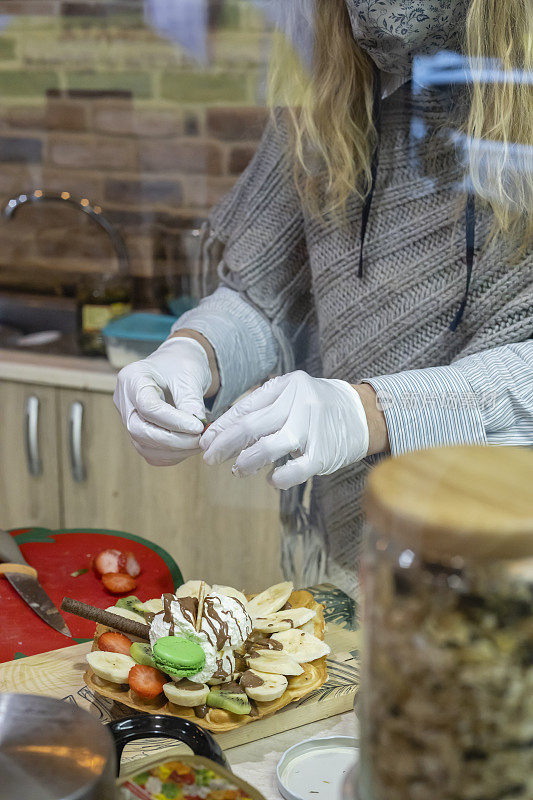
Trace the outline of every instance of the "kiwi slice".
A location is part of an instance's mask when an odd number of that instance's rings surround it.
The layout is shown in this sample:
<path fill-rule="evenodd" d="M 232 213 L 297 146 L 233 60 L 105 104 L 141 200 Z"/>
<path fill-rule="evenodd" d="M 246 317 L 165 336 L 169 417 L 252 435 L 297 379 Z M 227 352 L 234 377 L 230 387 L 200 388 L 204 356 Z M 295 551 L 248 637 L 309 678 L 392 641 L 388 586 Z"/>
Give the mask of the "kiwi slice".
<path fill-rule="evenodd" d="M 130 648 L 130 655 L 138 664 L 155 667 L 155 662 L 152 656 L 152 650 L 149 644 L 134 642 Z"/>
<path fill-rule="evenodd" d="M 142 611 L 139 610 L 138 606 L 142 605 L 140 600 L 135 596 L 129 596 L 118 599 L 115 605 L 118 607 L 126 609 L 139 614 L 142 616 Z"/>
<path fill-rule="evenodd" d="M 246 694 L 243 690 L 227 689 L 222 685 L 211 688 L 206 700 L 206 704 L 211 707 L 220 708 L 232 713 L 239 715 L 246 715 L 251 713 L 251 706 L 248 698 Z"/>

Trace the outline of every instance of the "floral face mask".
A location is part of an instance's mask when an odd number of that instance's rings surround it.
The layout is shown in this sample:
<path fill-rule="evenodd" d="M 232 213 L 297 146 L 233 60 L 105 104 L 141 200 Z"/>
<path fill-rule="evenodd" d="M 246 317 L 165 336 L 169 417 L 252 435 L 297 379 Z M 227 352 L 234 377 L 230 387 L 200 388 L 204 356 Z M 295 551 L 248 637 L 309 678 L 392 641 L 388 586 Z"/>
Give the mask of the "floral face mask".
<path fill-rule="evenodd" d="M 347 7 L 356 41 L 367 52 L 374 62 L 381 70 L 406 77 L 410 75 L 414 55 L 429 54 L 446 49 L 455 49 L 459 47 L 464 27 L 469 0 L 346 0 Z"/>

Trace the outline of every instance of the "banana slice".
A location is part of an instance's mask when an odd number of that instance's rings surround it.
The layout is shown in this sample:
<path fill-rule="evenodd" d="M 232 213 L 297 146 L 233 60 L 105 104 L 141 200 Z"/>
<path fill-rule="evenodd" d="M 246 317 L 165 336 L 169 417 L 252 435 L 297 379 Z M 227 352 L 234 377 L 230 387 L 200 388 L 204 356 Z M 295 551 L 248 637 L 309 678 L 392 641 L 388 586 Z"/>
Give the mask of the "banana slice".
<path fill-rule="evenodd" d="M 146 619 L 143 615 L 127 609 L 115 606 L 111 606 L 107 608 L 106 607 L 106 611 L 128 619 L 144 623 L 146 623 Z"/>
<path fill-rule="evenodd" d="M 315 622 L 314 617 L 313 619 L 303 625 L 298 626 L 298 630 L 304 631 L 313 635 L 315 635 Z"/>
<path fill-rule="evenodd" d="M 248 601 L 244 594 L 240 591 L 232 587 L 228 586 L 218 585 L 216 584 L 212 586 L 210 591 L 215 592 L 224 596 L 232 597 L 238 600 L 243 604 L 245 609 L 249 608 L 248 607 Z"/>
<path fill-rule="evenodd" d="M 182 597 L 192 597 L 199 598 L 200 587 L 204 584 L 208 593 L 211 587 L 204 582 L 200 580 L 189 580 L 181 586 L 175 591 L 175 597 L 179 598 Z"/>
<path fill-rule="evenodd" d="M 163 691 L 168 699 L 177 705 L 188 707 L 192 707 L 205 704 L 208 695 L 210 690 L 208 686 L 204 684 L 194 684 L 186 679 L 184 679 L 176 683 L 172 682 L 166 683 L 163 687 Z"/>
<path fill-rule="evenodd" d="M 316 611 L 308 608 L 296 608 L 288 610 L 276 612 L 263 617 L 258 617 L 253 620 L 253 630 L 264 633 L 272 633 L 290 630 L 308 622 L 316 616 Z"/>
<path fill-rule="evenodd" d="M 304 631 L 295 629 L 273 634 L 271 638 L 279 642 L 283 647 L 283 651 L 273 651 L 288 655 L 301 664 L 316 660 L 330 653 L 330 647 L 323 641 L 312 634 Z"/>
<path fill-rule="evenodd" d="M 259 650 L 257 656 L 247 658 L 248 668 L 261 672 L 291 676 L 303 674 L 304 670 L 300 664 L 291 656 L 286 654 L 282 651 Z"/>
<path fill-rule="evenodd" d="M 288 685 L 287 677 L 281 674 L 265 673 L 254 669 L 250 670 L 255 676 L 263 681 L 262 685 L 246 687 L 245 690 L 248 696 L 254 700 L 260 702 L 269 702 L 279 698 L 285 691 Z"/>
<path fill-rule="evenodd" d="M 292 582 L 284 582 L 270 587 L 256 596 L 248 602 L 248 610 L 252 618 L 263 617 L 280 610 L 285 604 L 289 598 L 292 592 L 294 587 Z"/>
<path fill-rule="evenodd" d="M 137 608 L 140 608 L 143 612 L 147 612 L 157 614 L 163 611 L 163 603 L 160 598 L 156 598 L 147 601 L 138 605 Z"/>
<path fill-rule="evenodd" d="M 131 657 L 123 654 L 106 651 L 94 651 L 87 654 L 86 658 L 94 673 L 99 677 L 105 680 L 118 684 L 127 683 L 130 670 L 136 663 Z"/>

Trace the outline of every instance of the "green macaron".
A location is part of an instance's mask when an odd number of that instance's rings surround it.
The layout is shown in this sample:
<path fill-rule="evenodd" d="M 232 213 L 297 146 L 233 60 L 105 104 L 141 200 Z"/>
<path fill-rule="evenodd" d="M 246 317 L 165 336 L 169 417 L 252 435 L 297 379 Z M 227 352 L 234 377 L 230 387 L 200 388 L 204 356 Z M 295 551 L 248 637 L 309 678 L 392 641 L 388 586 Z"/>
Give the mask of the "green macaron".
<path fill-rule="evenodd" d="M 193 676 L 202 670 L 205 664 L 205 654 L 200 644 L 193 639 L 182 636 L 166 636 L 157 640 L 153 647 L 153 658 L 158 669 L 175 678 L 180 678 Z"/>

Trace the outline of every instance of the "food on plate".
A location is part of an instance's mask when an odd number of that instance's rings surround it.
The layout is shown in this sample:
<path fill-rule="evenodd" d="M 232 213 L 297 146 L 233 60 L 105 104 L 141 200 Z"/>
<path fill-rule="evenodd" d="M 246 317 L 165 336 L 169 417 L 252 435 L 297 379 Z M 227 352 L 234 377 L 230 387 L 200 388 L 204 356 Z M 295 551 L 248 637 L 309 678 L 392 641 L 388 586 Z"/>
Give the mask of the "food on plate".
<path fill-rule="evenodd" d="M 94 558 L 93 567 L 96 573 L 102 576 L 108 573 L 123 573 L 128 574 L 133 577 L 137 577 L 141 571 L 140 565 L 134 555 L 130 551 L 123 552 L 116 549 L 107 549 L 102 551 Z"/>
<path fill-rule="evenodd" d="M 130 652 L 129 653 L 136 663 L 143 665 L 155 667 L 156 665 L 152 654 L 152 650 L 149 644 L 138 642 L 131 643 Z"/>
<path fill-rule="evenodd" d="M 258 702 L 270 702 L 280 697 L 285 691 L 288 685 L 288 681 L 285 675 L 269 673 L 263 673 L 253 669 L 248 669 L 242 676 L 240 680 L 240 685 L 246 692 L 249 697 Z"/>
<path fill-rule="evenodd" d="M 108 591 L 114 594 L 125 594 L 136 588 L 137 583 L 134 577 L 124 573 L 106 573 L 102 575 L 101 579 L 104 586 Z"/>
<path fill-rule="evenodd" d="M 129 656 L 125 654 L 105 651 L 96 650 L 87 654 L 86 658 L 93 671 L 99 678 L 114 683 L 120 684 L 127 683 L 130 670 L 135 665 L 135 661 Z"/>
<path fill-rule="evenodd" d="M 249 599 L 239 590 L 232 587 L 193 580 L 186 583 L 173 594 L 169 593 L 143 602 L 133 595 L 119 599 L 109 610 L 145 624 L 136 625 L 134 637 L 148 641 L 132 641 L 121 633 L 102 634 L 95 643 L 100 649 L 93 651 L 89 662 L 98 676 L 116 683 L 128 682 L 137 704 L 155 699 L 163 693 L 168 703 L 169 713 L 179 713 L 179 709 L 194 709 L 194 714 L 209 725 L 225 720 L 233 726 L 246 717 L 248 721 L 270 708 L 273 702 L 280 701 L 290 688 L 304 686 L 297 676 L 318 674 L 322 685 L 326 673 L 323 663 L 319 672 L 309 672 L 307 665 L 329 653 L 329 648 L 321 639 L 306 631 L 314 628 L 320 606 L 309 607 L 288 602 L 294 587 L 290 582 L 278 584 Z M 100 663 L 98 656 L 113 657 L 118 661 Z M 106 646 L 120 648 L 120 652 L 105 651 Z M 135 623 L 123 620 L 124 630 Z M 315 630 L 322 632 L 323 620 Z M 297 697 L 306 695 L 305 689 Z"/>
<path fill-rule="evenodd" d="M 146 621 L 143 615 L 133 611 L 128 608 L 123 608 L 117 605 L 113 606 L 108 606 L 105 610 L 111 613 L 115 614 L 124 618 L 143 623 Z"/>
<path fill-rule="evenodd" d="M 263 617 L 256 617 L 254 620 L 254 630 L 265 633 L 274 633 L 296 628 L 308 622 L 314 618 L 316 614 L 316 610 L 305 608 L 292 609 L 275 612 Z"/>
<path fill-rule="evenodd" d="M 304 671 L 301 665 L 292 657 L 281 651 L 265 649 L 266 650 L 253 650 L 246 658 L 248 666 L 253 669 L 262 672 L 295 676 L 302 674 Z"/>
<path fill-rule="evenodd" d="M 107 631 L 98 638 L 98 646 L 99 650 L 117 653 L 121 653 L 125 655 L 130 655 L 130 650 L 133 642 L 124 634 L 114 631 Z"/>
<path fill-rule="evenodd" d="M 210 586 L 199 580 L 191 580 L 186 582 L 175 591 L 175 598 L 186 597 L 192 597 L 198 599 L 200 590 L 203 584 L 208 591 L 210 590 Z"/>
<path fill-rule="evenodd" d="M 310 633 L 303 630 L 294 629 L 278 633 L 273 634 L 272 639 L 280 643 L 283 649 L 282 652 L 292 657 L 301 664 L 309 662 L 330 654 L 330 647 L 322 640 Z"/>
<path fill-rule="evenodd" d="M 143 617 L 143 613 L 140 607 L 142 605 L 141 601 L 135 595 L 130 595 L 125 597 L 120 598 L 116 603 L 116 607 L 121 608 L 132 611 L 141 617 Z"/>
<path fill-rule="evenodd" d="M 244 593 L 232 587 L 215 584 L 211 587 L 210 591 L 222 595 L 233 597 L 241 602 L 247 610 L 248 605 L 248 601 Z"/>
<path fill-rule="evenodd" d="M 190 707 L 203 706 L 211 689 L 205 684 L 195 683 L 185 678 L 178 682 L 169 682 L 164 685 L 163 690 L 168 700 L 179 706 Z"/>
<path fill-rule="evenodd" d="M 246 715 L 251 713 L 251 706 L 246 692 L 235 682 L 231 682 L 223 685 L 212 687 L 207 697 L 206 704 L 211 707 L 223 709 L 231 713 L 239 715 Z"/>
<path fill-rule="evenodd" d="M 163 611 L 163 603 L 160 598 L 156 598 L 143 603 L 138 603 L 138 610 L 145 615 L 154 615 L 162 611 Z"/>
<path fill-rule="evenodd" d="M 200 643 L 189 637 L 171 635 L 161 637 L 154 642 L 153 649 L 153 656 L 156 666 L 171 677 L 179 680 L 184 677 L 189 677 L 200 673 L 204 666 L 206 658 Z"/>
<path fill-rule="evenodd" d="M 294 588 L 292 582 L 284 582 L 273 586 L 262 592 L 251 599 L 248 604 L 248 611 L 252 618 L 267 616 L 280 610 L 285 606 Z"/>
<path fill-rule="evenodd" d="M 160 695 L 164 686 L 168 679 L 164 674 L 155 667 L 138 664 L 134 664 L 130 670 L 128 677 L 128 682 L 131 689 L 138 695 L 144 699 L 150 700 L 154 699 Z"/>

